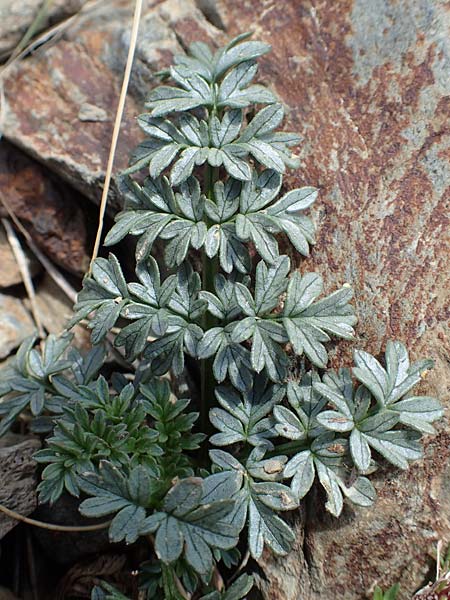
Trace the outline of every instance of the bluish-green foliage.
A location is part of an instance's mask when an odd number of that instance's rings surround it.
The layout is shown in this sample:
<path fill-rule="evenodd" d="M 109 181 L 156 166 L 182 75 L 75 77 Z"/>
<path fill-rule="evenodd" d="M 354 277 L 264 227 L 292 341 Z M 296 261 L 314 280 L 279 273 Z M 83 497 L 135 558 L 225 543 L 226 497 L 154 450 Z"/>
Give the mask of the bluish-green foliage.
<path fill-rule="evenodd" d="M 87 517 L 108 517 L 110 541 L 132 543 L 142 536 L 150 540 L 149 561 L 142 566 L 141 583 L 149 598 L 176 600 L 197 592 L 205 600 L 241 600 L 253 585 L 250 577 L 244 574 L 227 587 L 216 586 L 222 564 L 231 569 L 239 559 L 238 540 L 245 539 L 252 558 L 260 558 L 265 545 L 281 556 L 289 552 L 295 536 L 282 514 L 295 509 L 317 480 L 325 493 L 327 510 L 338 517 L 345 499 L 363 507 L 373 503 L 376 493 L 368 478 L 382 458 L 401 468 L 421 456 L 420 436 L 433 432 L 432 423 L 443 414 L 439 402 L 431 397 L 410 395 L 430 361 L 410 364 L 406 348 L 399 342 L 388 342 L 384 364 L 366 352 L 355 351 L 353 369 L 327 370 L 327 344 L 332 338 L 353 339 L 355 320 L 350 286 L 325 291 L 320 274 L 292 272 L 290 258 L 280 253 L 279 236 L 290 242 L 298 253 L 307 257 L 315 240 L 314 222 L 305 213 L 317 198 L 317 189 L 308 186 L 281 193 L 283 172 L 299 163 L 289 149 L 300 141 L 295 134 L 278 131 L 285 111 L 272 92 L 252 82 L 257 73 L 256 59 L 270 50 L 267 45 L 241 36 L 214 54 L 204 43 L 196 43 L 165 74 L 171 81 L 152 90 L 139 123 L 147 137 L 132 154 L 131 165 L 119 182 L 125 203 L 105 241 L 110 247 L 129 235 L 136 237 L 136 268 L 133 277 L 126 276 L 117 255 L 97 259 L 79 294 L 72 324 L 88 318 L 93 348 L 85 357 L 71 347 L 71 336 L 50 337 L 38 349 L 33 338 L 24 343 L 0 388 L 1 434 L 26 413 L 35 431 L 50 432 L 43 447 L 34 458 L 44 466 L 39 490 L 41 502 L 55 502 L 64 491 L 80 499 L 80 512 Z M 186 371 L 187 359 L 201 366 L 191 400 L 175 396 L 170 385 Z M 128 372 L 106 377 L 104 343 L 109 340 L 129 364 Z M 93 589 L 92 599 L 125 598 L 107 583 Z M 139 184 L 131 174 L 145 168 L 150 175 Z"/>

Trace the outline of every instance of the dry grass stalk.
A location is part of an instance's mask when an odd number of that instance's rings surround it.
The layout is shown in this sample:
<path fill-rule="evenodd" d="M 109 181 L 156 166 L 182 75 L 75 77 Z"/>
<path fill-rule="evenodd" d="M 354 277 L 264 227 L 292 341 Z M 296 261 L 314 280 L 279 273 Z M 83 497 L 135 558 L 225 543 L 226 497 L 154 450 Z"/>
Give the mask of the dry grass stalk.
<path fill-rule="evenodd" d="M 16 261 L 30 302 L 31 312 L 37 328 L 40 339 L 41 338 L 45 337 L 45 334 L 37 305 L 34 287 L 31 275 L 29 269 L 28 262 L 19 240 L 16 235 L 13 228 L 7 219 L 0 219 L 5 230 L 7 238 Z"/>
<path fill-rule="evenodd" d="M 108 196 L 112 175 L 113 166 L 117 145 L 125 104 L 134 57 L 142 9 L 142 0 L 136 0 L 129 48 L 122 86 L 114 126 L 105 179 L 100 206 L 99 215 L 99 223 L 93 251 L 89 271 L 91 273 L 94 260 L 97 257 L 100 245 Z"/>

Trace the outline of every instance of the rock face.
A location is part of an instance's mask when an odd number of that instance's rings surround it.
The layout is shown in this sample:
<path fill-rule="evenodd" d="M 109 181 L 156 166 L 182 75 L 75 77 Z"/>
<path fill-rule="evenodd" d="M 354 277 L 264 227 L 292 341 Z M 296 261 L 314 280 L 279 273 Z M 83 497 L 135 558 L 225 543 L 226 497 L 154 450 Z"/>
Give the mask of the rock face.
<path fill-rule="evenodd" d="M 128 49 L 133 3 L 126 0 L 112 0 L 108 5 L 108 17 L 97 11 L 77 29 L 71 28 L 65 38 L 30 60 L 25 61 L 12 71 L 5 84 L 6 102 L 5 119 L 3 127 L 5 136 L 54 170 L 87 195 L 97 200 L 101 194 L 116 108 Z M 129 151 L 142 137 L 135 120 L 143 105 L 143 97 L 156 80 L 151 73 L 169 64 L 173 53 L 183 51 L 180 41 L 189 42 L 198 39 L 217 39 L 217 30 L 207 21 L 193 0 L 148 0 L 145 4 L 136 56 L 136 61 L 130 88 L 133 94 L 128 99 L 114 166 L 118 170 L 127 167 Z M 111 201 L 115 198 L 113 186 Z"/>
<path fill-rule="evenodd" d="M 289 124 L 305 137 L 301 150 L 302 170 L 289 178 L 289 184 L 310 183 L 323 189 L 314 212 L 318 227 L 318 241 L 311 258 L 298 264 L 302 271 L 319 270 L 330 290 L 347 281 L 355 288 L 355 304 L 359 318 L 357 347 L 376 353 L 382 350 L 388 338 L 404 341 L 414 357 L 431 356 L 437 364 L 422 388 L 448 402 L 450 341 L 448 336 L 449 302 L 449 146 L 450 89 L 448 28 L 450 17 L 448 3 L 423 0 L 364 0 L 260 2 L 246 0 L 227 4 L 226 16 L 233 33 L 251 28 L 257 37 L 272 43 L 274 52 L 263 59 L 262 73 L 289 107 Z M 450 429 L 443 423 L 437 437 L 428 442 L 425 459 L 406 473 L 389 471 L 375 481 L 380 499 L 371 510 L 347 511 L 339 521 L 325 514 L 317 497 L 307 500 L 303 542 L 297 554 L 278 561 L 266 554 L 262 563 L 266 596 L 272 600 L 310 600 L 328 597 L 355 600 L 366 596 L 375 583 L 387 587 L 399 580 L 402 600 L 423 584 L 430 565 L 427 555 L 439 539 L 450 539 Z M 350 363 L 350 345 L 339 344 L 333 364 Z M 299 576 L 299 565 L 306 559 L 308 577 Z"/>
<path fill-rule="evenodd" d="M 128 152 L 141 138 L 134 121 L 146 90 L 155 83 L 152 72 L 170 63 L 172 53 L 194 39 L 222 41 L 225 27 L 230 36 L 251 29 L 257 37 L 272 43 L 273 52 L 261 60 L 261 79 L 273 86 L 288 109 L 289 127 L 305 136 L 300 152 L 303 168 L 286 179 L 287 186 L 307 183 L 321 187 L 321 196 L 313 211 L 318 227 L 318 243 L 310 259 L 293 258 L 301 271 L 318 270 L 331 290 L 348 281 L 355 289 L 355 305 L 359 318 L 357 346 L 373 353 L 380 352 L 389 337 L 405 342 L 414 358 L 432 356 L 437 364 L 422 388 L 448 402 L 450 342 L 448 336 L 449 302 L 449 143 L 449 7 L 443 0 L 231 0 L 225 2 L 182 0 L 149 0 L 145 7 L 132 82 L 116 162 L 116 170 L 126 165 Z M 292 523 L 298 533 L 295 550 L 290 556 L 279 560 L 266 553 L 261 561 L 260 587 L 268 600 L 360 599 L 369 596 L 373 586 L 401 582 L 400 600 L 405 600 L 423 583 L 430 565 L 426 555 L 440 538 L 450 540 L 450 429 L 443 423 L 437 436 L 427 443 L 425 460 L 404 474 L 390 470 L 375 481 L 380 498 L 372 510 L 347 510 L 339 522 L 324 513 L 321 498 L 310 497 Z M 128 40 L 132 2 L 115 1 L 106 18 L 96 15 L 78 31 L 73 30 L 48 49 L 19 65 L 6 84 L 5 135 L 95 200 L 99 198 Z M 350 365 L 352 344 L 339 344 L 333 354 L 332 365 Z"/>
<path fill-rule="evenodd" d="M 24 516 L 28 515 L 34 511 L 37 502 L 36 489 L 37 484 L 36 475 L 37 464 L 33 461 L 32 456 L 40 447 L 39 440 L 13 434 L 9 434 L 1 439 L 0 448 L 0 503 Z M 0 512 L 0 540 L 18 523 Z"/>

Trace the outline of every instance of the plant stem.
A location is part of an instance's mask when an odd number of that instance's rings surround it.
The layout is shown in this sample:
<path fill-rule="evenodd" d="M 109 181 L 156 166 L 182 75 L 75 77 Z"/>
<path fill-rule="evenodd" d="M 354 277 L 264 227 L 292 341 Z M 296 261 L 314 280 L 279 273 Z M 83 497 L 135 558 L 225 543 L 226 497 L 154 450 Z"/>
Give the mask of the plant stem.
<path fill-rule="evenodd" d="M 300 451 L 305 450 L 309 448 L 307 441 L 304 440 L 300 441 L 293 441 L 278 445 L 274 449 L 267 452 L 265 458 L 269 458 L 277 456 L 281 454 L 286 454 L 288 455 L 295 454 Z"/>
<path fill-rule="evenodd" d="M 84 526 L 67 526 L 47 523 L 26 517 L 0 504 L 0 511 L 11 518 L 40 528 L 61 532 L 90 532 L 105 529 L 110 525 L 111 521 L 104 522 L 99 524 Z"/>
<path fill-rule="evenodd" d="M 213 359 L 203 359 L 201 365 L 201 388 L 200 411 L 200 421 L 201 431 L 207 433 L 211 428 L 209 422 L 208 415 L 209 409 L 215 400 L 214 392 L 215 386 L 215 380 L 212 369 Z M 202 251 L 202 290 L 214 293 L 214 287 L 215 277 L 218 272 L 219 266 L 217 257 L 210 259 L 206 254 L 204 248 Z M 214 184 L 217 178 L 217 169 L 207 165 L 205 175 L 205 190 L 207 197 L 214 202 Z M 217 320 L 207 311 L 203 317 L 203 326 L 204 332 L 215 326 Z"/>

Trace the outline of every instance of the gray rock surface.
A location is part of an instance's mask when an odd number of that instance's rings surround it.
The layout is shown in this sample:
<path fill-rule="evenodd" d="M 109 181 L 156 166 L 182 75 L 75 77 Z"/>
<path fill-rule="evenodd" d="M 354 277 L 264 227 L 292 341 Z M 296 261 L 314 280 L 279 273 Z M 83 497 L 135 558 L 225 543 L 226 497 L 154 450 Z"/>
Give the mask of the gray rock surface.
<path fill-rule="evenodd" d="M 73 317 L 73 307 L 72 303 L 47 273 L 36 288 L 36 303 L 42 323 L 48 333 L 58 335 L 66 328 L 68 321 Z M 80 348 L 90 348 L 90 332 L 85 326 L 77 325 L 71 330 L 74 335 L 74 345 Z M 29 302 L 27 298 L 25 304 L 29 309 Z"/>
<path fill-rule="evenodd" d="M 8 296 L 4 294 L 0 294 L 0 359 L 7 357 L 14 349 L 18 347 L 23 340 L 34 332 L 35 326 L 31 317 L 21 300 L 12 296 Z"/>
<path fill-rule="evenodd" d="M 0 503 L 8 508 L 26 517 L 35 510 L 37 501 L 36 490 L 37 482 L 36 475 L 37 463 L 33 461 L 32 456 L 40 447 L 40 441 L 34 438 L 12 434 L 8 434 L 0 440 Z M 0 512 L 0 540 L 19 522 Z"/>
<path fill-rule="evenodd" d="M 356 346 L 373 353 L 381 352 L 388 339 L 399 339 L 407 345 L 413 358 L 432 357 L 436 365 L 421 386 L 421 393 L 438 396 L 448 408 L 450 381 L 449 289 L 450 141 L 448 126 L 450 114 L 450 12 L 447 2 L 424 0 L 362 0 L 266 2 L 262 8 L 255 0 L 226 3 L 226 14 L 233 33 L 253 28 L 255 35 L 273 44 L 273 52 L 262 60 L 262 77 L 272 84 L 289 109 L 289 124 L 305 138 L 300 150 L 301 170 L 288 178 L 288 186 L 310 183 L 322 189 L 313 213 L 318 226 L 318 243 L 307 261 L 293 257 L 302 272 L 318 270 L 330 291 L 347 281 L 355 290 L 354 304 L 359 318 Z M 375 478 L 379 501 L 369 510 L 347 508 L 338 521 L 323 511 L 323 498 L 311 495 L 305 503 L 304 525 L 298 527 L 298 553 L 281 560 L 265 554 L 259 566 L 267 577 L 260 580 L 268 600 L 320 600 L 324 598 L 369 599 L 375 583 L 387 588 L 398 581 L 402 587 L 398 600 L 408 600 L 427 580 L 433 562 L 430 556 L 440 538 L 447 544 L 450 537 L 450 428 L 444 419 L 436 437 L 427 439 L 424 460 L 416 462 L 407 473 L 389 469 Z M 332 357 L 332 365 L 350 365 L 352 344 L 337 344 Z"/>
<path fill-rule="evenodd" d="M 22 0 L 18 2 L 15 0 L 0 0 L 0 56 L 12 51 L 20 41 L 28 28 L 35 18 L 43 3 L 41 0 Z M 41 23 L 41 30 L 77 12 L 87 0 L 54 0 L 49 8 L 46 16 Z"/>

